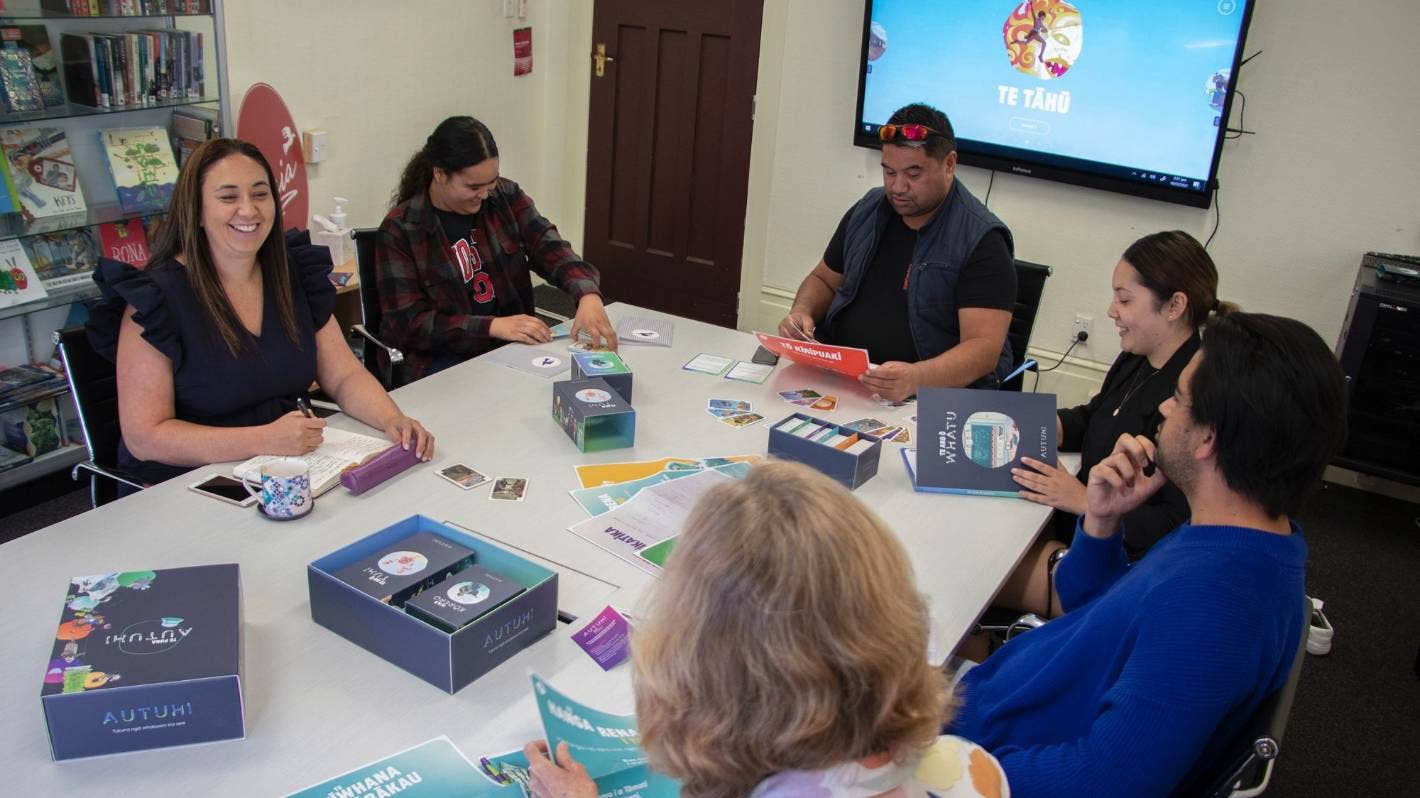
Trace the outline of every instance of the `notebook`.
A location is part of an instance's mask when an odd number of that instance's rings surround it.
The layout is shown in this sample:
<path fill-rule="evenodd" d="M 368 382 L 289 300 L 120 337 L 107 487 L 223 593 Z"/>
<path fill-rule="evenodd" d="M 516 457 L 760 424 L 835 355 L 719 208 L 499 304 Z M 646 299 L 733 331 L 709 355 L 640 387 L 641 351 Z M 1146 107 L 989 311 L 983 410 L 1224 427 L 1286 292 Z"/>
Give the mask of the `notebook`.
<path fill-rule="evenodd" d="M 307 462 L 310 469 L 310 479 L 313 496 L 320 496 L 340 483 L 341 473 L 347 468 L 361 464 L 395 445 L 386 439 L 328 427 L 323 430 L 323 442 L 316 450 L 298 458 Z M 234 467 L 232 472 L 236 478 L 255 483 L 260 481 L 259 467 L 282 457 L 273 455 L 264 455 L 252 458 Z"/>

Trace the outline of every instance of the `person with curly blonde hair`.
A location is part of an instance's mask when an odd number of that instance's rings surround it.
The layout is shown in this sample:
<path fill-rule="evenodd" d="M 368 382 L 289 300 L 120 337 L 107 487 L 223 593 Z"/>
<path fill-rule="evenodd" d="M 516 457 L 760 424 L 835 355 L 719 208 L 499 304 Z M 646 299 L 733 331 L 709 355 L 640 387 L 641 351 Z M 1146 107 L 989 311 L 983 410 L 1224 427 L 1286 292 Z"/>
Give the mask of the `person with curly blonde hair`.
<path fill-rule="evenodd" d="M 881 521 L 846 490 L 806 466 L 775 461 L 752 469 L 747 478 L 717 487 L 697 504 L 651 598 L 648 619 L 632 636 L 633 678 L 641 741 L 652 768 L 680 781 L 684 795 L 700 798 L 814 796 L 997 796 L 1010 794 L 996 759 L 966 740 L 938 735 L 953 713 L 945 673 L 928 662 L 929 614 L 903 547 Z M 534 796 L 597 796 L 596 786 L 561 745 L 552 762 L 544 742 L 527 745 Z"/>

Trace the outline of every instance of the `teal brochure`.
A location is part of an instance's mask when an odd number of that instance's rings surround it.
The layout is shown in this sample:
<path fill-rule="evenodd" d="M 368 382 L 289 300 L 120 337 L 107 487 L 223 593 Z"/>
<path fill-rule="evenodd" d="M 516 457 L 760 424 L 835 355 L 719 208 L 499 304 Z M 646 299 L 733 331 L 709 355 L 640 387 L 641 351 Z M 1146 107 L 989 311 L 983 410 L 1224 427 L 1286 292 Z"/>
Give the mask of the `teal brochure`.
<path fill-rule="evenodd" d="M 530 674 L 534 694 L 550 750 L 555 751 L 559 743 L 567 742 L 572 757 L 584 767 L 596 782 L 600 796 L 640 796 L 644 798 L 679 798 L 679 785 L 675 781 L 647 769 L 645 753 L 639 747 L 639 736 L 634 715 L 616 715 L 595 710 L 565 696 L 536 674 Z"/>
<path fill-rule="evenodd" d="M 492 783 L 480 773 L 479 768 L 465 758 L 447 737 L 439 737 L 412 748 L 405 750 L 300 791 L 288 794 L 287 798 L 328 798 L 332 796 L 360 796 L 398 795 L 402 798 L 485 798 L 491 796 L 517 798 L 524 794 L 519 786 L 502 786 Z"/>

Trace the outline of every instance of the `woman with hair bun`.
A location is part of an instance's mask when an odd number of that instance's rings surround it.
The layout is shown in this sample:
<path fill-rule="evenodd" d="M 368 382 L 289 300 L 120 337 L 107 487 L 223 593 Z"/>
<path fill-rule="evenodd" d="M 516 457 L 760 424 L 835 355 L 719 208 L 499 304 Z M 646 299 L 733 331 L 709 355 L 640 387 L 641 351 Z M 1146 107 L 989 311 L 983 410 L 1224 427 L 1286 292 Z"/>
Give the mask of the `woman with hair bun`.
<path fill-rule="evenodd" d="M 1013 472 L 1023 498 L 1055 508 L 1048 539 L 1031 551 L 998 597 L 998 604 L 1050 614 L 1057 605 L 1050 594 L 1049 572 L 1058 552 L 1073 537 L 1076 519 L 1085 510 L 1085 480 L 1091 468 L 1110 453 L 1121 435 L 1152 434 L 1160 421 L 1158 406 L 1173 393 L 1180 373 L 1198 348 L 1201 328 L 1212 315 L 1230 312 L 1235 306 L 1218 300 L 1218 270 L 1204 247 L 1188 233 L 1175 230 L 1146 235 L 1129 246 L 1114 269 L 1108 315 L 1119 330 L 1121 353 L 1111 367 L 1098 393 L 1086 404 L 1057 411 L 1059 449 L 1082 453 L 1078 475 L 1027 457 Z M 1190 514 L 1185 497 L 1170 483 L 1126 517 L 1124 547 L 1131 561 L 1142 557 L 1154 543 L 1181 524 Z"/>
<path fill-rule="evenodd" d="M 997 760 L 975 744 L 939 733 L 952 714 L 946 674 L 928 662 L 928 611 L 903 548 L 883 523 L 845 489 L 804 465 L 777 461 L 753 468 L 745 479 L 719 486 L 697 503 L 653 593 L 646 621 L 632 638 L 633 678 L 641 743 L 652 768 L 681 782 L 682 795 L 697 798 L 820 796 L 827 798 L 899 798 L 1005 796 L 1010 794 Z M 539 798 L 595 798 L 598 789 L 561 745 L 553 763 L 543 741 L 524 747 L 531 763 L 531 793 Z"/>

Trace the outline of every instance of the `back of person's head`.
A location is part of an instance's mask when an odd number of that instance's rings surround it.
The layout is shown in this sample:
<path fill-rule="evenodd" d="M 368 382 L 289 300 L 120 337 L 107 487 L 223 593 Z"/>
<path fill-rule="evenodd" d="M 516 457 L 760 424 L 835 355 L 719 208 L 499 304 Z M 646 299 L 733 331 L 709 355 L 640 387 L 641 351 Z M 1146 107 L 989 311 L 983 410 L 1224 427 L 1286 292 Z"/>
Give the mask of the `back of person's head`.
<path fill-rule="evenodd" d="M 743 796 L 768 775 L 791 769 L 821 769 L 886 751 L 905 761 L 935 740 L 949 713 L 945 676 L 927 662 L 928 614 L 904 549 L 884 524 L 844 488 L 805 466 L 780 461 L 754 467 L 746 478 L 714 488 L 696 505 L 657 585 L 647 622 L 636 630 L 632 643 L 637 713 L 643 746 L 654 768 L 680 780 L 687 796 Z"/>
<path fill-rule="evenodd" d="M 1340 450 L 1346 435 L 1347 400 L 1344 374 L 1330 349 L 1313 329 L 1296 320 L 1270 315 L 1237 312 L 1213 318 L 1204 330 L 1200 361 L 1188 390 L 1193 422 L 1213 428 L 1217 465 L 1228 488 L 1259 505 L 1270 517 L 1293 516 L 1320 481 L 1325 467 Z"/>
<path fill-rule="evenodd" d="M 281 202 L 276 198 L 277 184 L 269 162 L 255 145 L 236 138 L 216 138 L 202 143 L 184 161 L 175 184 L 166 217 L 155 227 L 149 265 L 161 265 L 177 259 L 183 263 L 192 289 L 217 334 L 233 354 L 248 346 L 248 339 L 223 289 L 212 258 L 209 240 L 204 225 L 204 181 L 211 168 L 228 157 L 245 157 L 260 165 L 264 171 L 272 202 L 272 226 L 256 256 L 267 285 L 289 286 L 289 276 L 284 238 Z M 276 290 L 275 295 L 283 330 L 292 341 L 298 340 L 293 297 L 289 290 Z"/>
<path fill-rule="evenodd" d="M 896 146 L 922 147 L 933 160 L 941 161 L 957 148 L 953 128 L 946 114 L 932 106 L 921 103 L 913 103 L 899 109 L 893 113 L 887 123 L 896 125 L 915 124 L 924 125 L 940 135 L 930 136 L 920 144 L 899 139 L 891 143 Z"/>
<path fill-rule="evenodd" d="M 423 147 L 413 155 L 403 171 L 399 185 L 392 198 L 392 207 L 427 192 L 435 168 L 453 174 L 489 159 L 499 157 L 495 139 L 487 126 L 471 116 L 454 116 L 443 120 L 427 138 Z"/>
<path fill-rule="evenodd" d="M 1175 230 L 1155 233 L 1139 238 L 1127 248 L 1122 257 L 1138 273 L 1140 281 L 1154 296 L 1156 308 L 1179 292 L 1187 299 L 1186 321 L 1194 328 L 1202 327 L 1213 313 L 1223 314 L 1237 310 L 1235 305 L 1218 300 L 1219 273 L 1211 257 L 1201 243 L 1184 231 Z"/>

